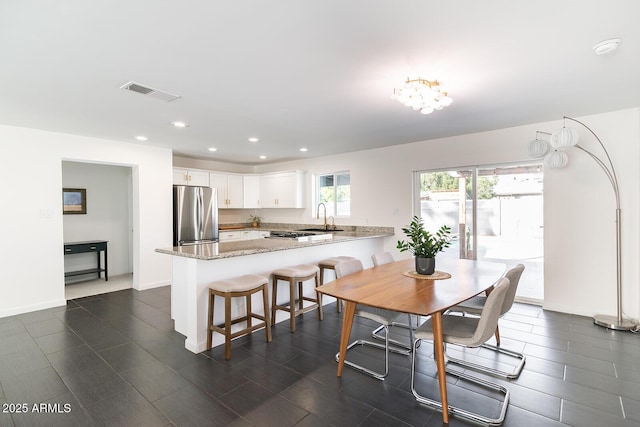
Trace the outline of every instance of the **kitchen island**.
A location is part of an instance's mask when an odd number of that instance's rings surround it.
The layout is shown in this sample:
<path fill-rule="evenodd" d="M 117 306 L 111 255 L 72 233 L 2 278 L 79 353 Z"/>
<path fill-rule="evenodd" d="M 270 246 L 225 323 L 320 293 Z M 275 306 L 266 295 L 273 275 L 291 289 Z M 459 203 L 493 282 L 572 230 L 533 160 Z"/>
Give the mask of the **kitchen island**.
<path fill-rule="evenodd" d="M 384 239 L 394 235 L 393 227 L 342 227 L 346 231 L 323 233 L 319 233 L 318 239 L 309 238 L 305 241 L 283 238 L 267 238 L 195 245 L 156 249 L 156 252 L 172 255 L 171 316 L 175 323 L 175 330 L 186 336 L 185 347 L 196 354 L 206 349 L 208 289 L 211 282 L 247 274 L 258 274 L 269 278 L 272 271 L 278 268 L 304 263 L 315 264 L 323 259 L 340 255 L 348 255 L 360 258 L 365 266 L 371 266 L 371 254 L 384 251 Z M 232 316 L 236 317 L 245 313 L 244 300 L 239 298 L 232 304 Z M 222 299 L 216 299 L 215 322 L 220 323 L 224 321 Z M 224 343 L 221 336 L 214 334 L 214 346 Z M 278 312 L 277 322 L 287 319 L 288 315 L 282 312 Z M 260 307 L 259 294 L 251 304 L 255 307 Z M 281 292 L 278 296 L 283 295 L 283 303 L 288 297 L 288 292 Z M 307 292 L 314 294 L 311 286 L 305 286 Z M 325 298 L 324 304 L 330 303 L 334 299 Z"/>

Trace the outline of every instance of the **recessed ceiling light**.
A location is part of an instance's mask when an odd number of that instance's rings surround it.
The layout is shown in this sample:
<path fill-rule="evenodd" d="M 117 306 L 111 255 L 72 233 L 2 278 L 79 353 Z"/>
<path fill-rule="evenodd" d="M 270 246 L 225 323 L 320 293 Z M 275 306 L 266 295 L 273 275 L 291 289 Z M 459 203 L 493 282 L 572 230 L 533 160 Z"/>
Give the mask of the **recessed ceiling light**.
<path fill-rule="evenodd" d="M 302 152 L 306 152 L 309 150 L 305 147 L 303 147 L 298 150 Z"/>
<path fill-rule="evenodd" d="M 267 158 L 268 157 L 264 155 L 260 155 L 259 158 L 263 160 Z"/>
<path fill-rule="evenodd" d="M 139 141 L 147 141 L 149 138 L 145 136 L 141 135 L 137 136 L 134 138 Z"/>
<path fill-rule="evenodd" d="M 618 38 L 613 38 L 615 39 L 610 39 L 602 41 L 593 46 L 592 48 L 597 55 L 607 54 L 616 50 L 621 41 L 622 40 Z"/>
<path fill-rule="evenodd" d="M 213 147 L 209 147 L 211 148 L 208 148 L 208 151 L 214 152 L 217 151 L 217 148 Z"/>
<path fill-rule="evenodd" d="M 189 126 L 189 124 L 188 123 L 180 121 L 174 121 L 170 123 L 175 127 L 184 128 Z"/>
<path fill-rule="evenodd" d="M 252 142 L 259 142 L 259 138 L 255 137 L 251 137 L 247 139 L 249 140 L 247 141 Z"/>

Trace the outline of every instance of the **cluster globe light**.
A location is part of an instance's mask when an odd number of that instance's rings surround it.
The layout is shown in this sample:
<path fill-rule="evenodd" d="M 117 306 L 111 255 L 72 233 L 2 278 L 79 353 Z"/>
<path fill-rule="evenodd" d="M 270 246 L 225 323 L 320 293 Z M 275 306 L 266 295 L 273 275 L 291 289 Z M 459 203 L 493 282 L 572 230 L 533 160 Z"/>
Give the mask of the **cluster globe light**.
<path fill-rule="evenodd" d="M 566 127 L 562 127 L 556 131 L 551 134 L 549 142 L 553 148 L 557 149 L 566 148 L 572 147 L 576 145 L 579 139 L 579 135 L 578 131 L 574 128 Z"/>
<path fill-rule="evenodd" d="M 443 91 L 438 80 L 430 81 L 425 79 L 419 78 L 411 80 L 408 77 L 403 87 L 394 89 L 394 92 L 391 98 L 396 100 L 402 104 L 424 114 L 429 114 L 436 110 L 441 110 L 445 107 L 449 106 L 452 102 L 452 98 L 448 96 L 447 92 Z"/>
<path fill-rule="evenodd" d="M 544 166 L 551 169 L 559 169 L 565 167 L 568 163 L 568 156 L 564 151 L 554 150 L 546 155 L 543 160 Z"/>
<path fill-rule="evenodd" d="M 530 156 L 536 158 L 540 158 L 544 156 L 548 152 L 549 146 L 548 142 L 537 138 L 529 143 L 528 150 Z"/>

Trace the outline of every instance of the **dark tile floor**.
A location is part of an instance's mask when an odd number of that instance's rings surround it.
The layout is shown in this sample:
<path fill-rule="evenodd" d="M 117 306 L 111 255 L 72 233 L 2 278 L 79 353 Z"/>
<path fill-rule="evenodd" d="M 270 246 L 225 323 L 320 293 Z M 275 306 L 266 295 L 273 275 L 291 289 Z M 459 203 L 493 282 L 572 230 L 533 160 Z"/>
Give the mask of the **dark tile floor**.
<path fill-rule="evenodd" d="M 345 367 L 343 378 L 337 378 L 334 357 L 339 340 L 340 320 L 333 305 L 325 306 L 325 320 L 320 323 L 312 312 L 297 320 L 297 332 L 291 335 L 285 322 L 274 327 L 274 340 L 267 345 L 262 332 L 234 341 L 231 361 L 225 362 L 222 347 L 196 355 L 184 349 L 184 337 L 173 331 L 169 314 L 170 288 L 141 291 L 127 290 L 70 301 L 68 306 L 0 319 L 0 426 L 205 426 L 209 425 L 256 426 L 442 426 L 441 415 L 415 402 L 409 388 L 409 357 L 393 355 L 390 375 L 381 382 Z M 527 353 L 527 363 L 520 378 L 506 383 L 512 394 L 505 426 L 640 426 L 640 336 L 627 332 L 613 332 L 593 325 L 589 318 L 544 311 L 537 307 L 517 304 L 501 321 L 503 345 Z M 498 405 L 492 398 L 451 377 L 448 386 L 451 403 L 493 414 Z M 438 393 L 429 342 L 419 348 L 417 385 L 424 394 Z M 370 364 L 381 364 L 381 351 L 358 349 L 349 355 Z M 494 352 L 474 349 L 465 356 L 491 362 Z M 367 336 L 372 325 L 363 322 L 354 326 L 353 336 Z M 453 417 L 450 426 L 469 425 Z"/>

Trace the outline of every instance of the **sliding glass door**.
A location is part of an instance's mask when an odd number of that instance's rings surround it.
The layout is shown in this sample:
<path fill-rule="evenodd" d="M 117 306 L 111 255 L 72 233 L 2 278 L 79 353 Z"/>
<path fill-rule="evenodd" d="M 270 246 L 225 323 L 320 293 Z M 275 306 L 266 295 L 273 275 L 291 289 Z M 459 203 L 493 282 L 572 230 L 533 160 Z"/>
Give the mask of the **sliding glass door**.
<path fill-rule="evenodd" d="M 451 228 L 454 239 L 451 246 L 444 252 L 444 256 L 466 259 L 474 259 L 475 246 L 474 223 L 476 217 L 474 213 L 475 173 L 474 169 L 461 169 L 427 172 L 421 172 L 417 174 L 418 200 L 419 212 L 415 214 L 423 217 L 426 228 L 433 233 L 444 224 Z"/>
<path fill-rule="evenodd" d="M 453 245 L 442 255 L 452 257 L 502 262 L 510 266 L 521 261 L 526 268 L 518 288 L 517 296 L 524 301 L 541 302 L 543 298 L 543 211 L 542 192 L 543 174 L 541 164 L 508 165 L 468 167 L 448 170 L 422 171 L 416 173 L 416 214 L 421 216 L 429 230 L 433 231 L 445 224 L 452 228 Z"/>

